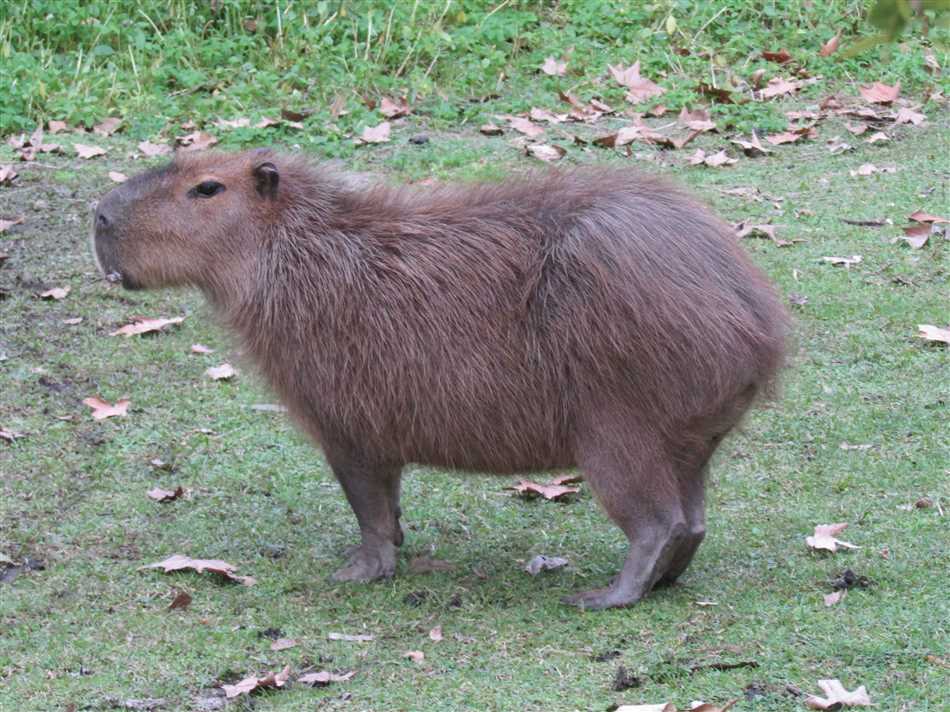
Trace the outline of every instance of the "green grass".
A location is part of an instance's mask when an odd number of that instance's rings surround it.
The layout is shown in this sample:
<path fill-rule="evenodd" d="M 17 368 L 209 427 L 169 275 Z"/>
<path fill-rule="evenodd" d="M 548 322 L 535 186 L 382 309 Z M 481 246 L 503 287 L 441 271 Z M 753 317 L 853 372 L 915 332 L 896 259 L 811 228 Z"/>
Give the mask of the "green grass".
<path fill-rule="evenodd" d="M 569 148 L 564 163 L 633 162 L 682 180 L 730 220 L 772 221 L 793 247 L 746 239 L 747 248 L 787 297 L 795 294 L 796 346 L 781 400 L 758 412 L 722 448 L 711 475 L 708 538 L 681 582 L 626 610 L 583 614 L 559 603 L 563 594 L 604 583 L 622 563 L 626 544 L 584 487 L 575 503 L 523 502 L 502 489 L 509 481 L 412 468 L 404 480 L 406 542 L 395 580 L 371 585 L 340 585 L 327 579 L 357 535 L 354 519 L 321 456 L 279 414 L 250 407 L 274 401 L 246 365 L 234 383 L 212 383 L 202 374 L 208 366 L 241 360 L 196 293 L 130 293 L 106 286 L 94 269 L 88 247 L 88 206 L 110 188 L 109 169 L 132 174 L 153 162 L 130 157 L 139 139 L 174 136 L 177 121 L 271 115 L 284 106 L 315 109 L 302 131 L 239 129 L 220 133 L 226 147 L 274 142 L 385 174 L 393 180 L 496 178 L 530 161 L 506 138 L 484 137 L 476 127 L 500 112 L 556 106 L 559 88 L 622 105 L 622 93 L 604 79 L 607 63 L 642 61 L 645 73 L 669 89 L 663 103 L 694 102 L 696 82 L 767 69 L 766 79 L 789 71 L 756 58 L 760 49 L 785 47 L 823 80 L 798 101 L 715 107 L 722 134 L 696 140 L 706 150 L 727 146 L 725 126 L 779 128 L 784 108 L 802 108 L 834 88 L 853 95 L 855 81 L 899 81 L 915 101 L 941 83 L 923 70 L 922 57 L 934 38 L 911 37 L 882 65 L 878 51 L 845 62 L 819 58 L 816 49 L 839 29 L 847 39 L 865 31 L 862 3 L 501 2 L 402 3 L 217 3 L 140 3 L 141 14 L 117 2 L 63 3 L 14 1 L 0 5 L 0 133 L 59 117 L 74 123 L 120 114 L 127 126 L 110 140 L 67 133 L 55 141 L 101 143 L 109 157 L 88 162 L 46 153 L 34 163 L 14 163 L 21 177 L 0 189 L 0 219 L 24 214 L 26 221 L 0 237 L 0 394 L 0 428 L 26 434 L 11 445 L 0 440 L 0 558 L 45 564 L 0 584 L 0 711 L 108 710 L 130 698 L 166 698 L 165 710 L 191 710 L 219 683 L 283 667 L 357 671 L 353 680 L 323 689 L 291 688 L 255 696 L 253 709 L 492 710 L 607 710 L 612 704 L 740 700 L 736 711 L 789 712 L 805 708 L 785 685 L 816 693 L 818 678 L 840 678 L 849 689 L 866 684 L 877 709 L 937 712 L 950 698 L 946 593 L 950 367 L 948 349 L 916 338 L 917 323 L 948 324 L 950 242 L 935 236 L 921 251 L 890 242 L 912 210 L 947 213 L 948 123 L 935 102 L 924 103 L 928 126 L 888 126 L 892 142 L 869 146 L 832 119 L 819 124 L 820 138 L 718 170 L 686 166 L 686 154 L 633 145 L 634 155 L 575 144 L 548 128 L 548 138 Z M 415 109 L 384 146 L 354 147 L 349 135 L 381 118 L 358 98 L 406 91 Z M 227 560 L 258 580 L 253 587 L 228 586 L 208 576 L 139 570 L 173 553 Z M 157 336 L 124 339 L 107 335 L 133 316 L 187 316 L 182 327 Z M 815 524 L 840 521 L 857 549 L 824 556 L 803 545 Z M 831 580 L 848 567 L 873 581 L 831 609 L 822 604 Z M 129 417 L 95 423 L 80 401 L 92 395 L 133 401 Z M 532 579 L 520 569 L 536 553 L 568 557 L 571 567 Z M 553 79 L 534 72 L 546 55 L 563 55 L 570 46 L 572 75 Z M 450 573 L 409 573 L 407 560 L 422 553 L 452 561 Z M 192 490 L 184 501 L 154 504 L 145 491 L 180 484 Z M 615 693 L 611 686 L 619 665 L 643 680 L 640 688 Z M 848 173 L 864 162 L 897 166 L 897 172 L 854 178 Z M 783 200 L 755 202 L 722 191 L 752 186 Z M 264 632 L 275 629 L 300 643 L 275 654 Z M 329 641 L 327 632 L 373 633 L 370 644 Z M 823 256 L 856 254 L 864 260 L 848 270 L 821 262 Z M 832 157 L 822 141 L 844 135 L 856 150 Z M 39 300 L 38 291 L 67 284 L 73 291 L 59 303 Z M 688 57 L 672 54 L 668 16 L 678 19 L 674 39 L 696 50 Z M 166 611 L 176 589 L 193 595 L 186 611 Z M 328 106 L 342 92 L 351 113 L 331 121 Z M 893 220 L 878 229 L 848 225 L 841 218 Z M 621 120 L 570 129 L 599 136 Z M 758 665 L 719 671 L 702 665 L 746 661 Z M 210 357 L 188 353 L 196 341 L 217 349 Z M 926 495 L 942 508 L 904 509 Z M 402 656 L 409 650 L 425 651 L 420 666 Z M 174 465 L 171 473 L 148 465 L 156 457 Z M 405 140 L 421 131 L 431 139 L 420 147 Z M 445 630 L 441 643 L 427 637 L 436 624 Z M 231 58 L 261 71 L 232 70 Z M 259 20 L 254 34 L 241 29 L 248 18 Z M 4 143 L 0 163 L 15 161 Z"/>

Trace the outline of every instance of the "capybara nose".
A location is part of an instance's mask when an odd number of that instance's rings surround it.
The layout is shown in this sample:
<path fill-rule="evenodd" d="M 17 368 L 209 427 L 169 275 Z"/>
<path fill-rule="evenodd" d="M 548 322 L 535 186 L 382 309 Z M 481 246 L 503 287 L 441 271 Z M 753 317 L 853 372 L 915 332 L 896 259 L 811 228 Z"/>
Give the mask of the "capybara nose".
<path fill-rule="evenodd" d="M 111 221 L 101 210 L 97 210 L 96 215 L 96 228 L 101 230 L 107 228 L 111 225 Z"/>

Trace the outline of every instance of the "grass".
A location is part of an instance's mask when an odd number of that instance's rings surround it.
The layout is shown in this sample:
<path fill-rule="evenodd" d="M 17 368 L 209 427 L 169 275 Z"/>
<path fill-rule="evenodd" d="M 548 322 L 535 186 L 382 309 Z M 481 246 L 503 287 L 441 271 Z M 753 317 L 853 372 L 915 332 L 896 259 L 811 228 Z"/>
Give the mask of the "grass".
<path fill-rule="evenodd" d="M 946 507 L 950 454 L 947 438 L 948 351 L 915 337 L 918 323 L 947 325 L 948 241 L 935 236 L 921 251 L 891 242 L 905 216 L 918 208 L 946 215 L 947 120 L 928 103 L 929 126 L 888 128 L 893 140 L 832 156 L 820 140 L 777 148 L 772 155 L 716 170 L 687 166 L 682 153 L 636 148 L 635 158 L 598 148 L 571 147 L 565 162 L 640 162 L 690 185 L 728 219 L 781 224 L 779 237 L 804 240 L 784 249 L 762 239 L 744 244 L 795 306 L 797 349 L 780 401 L 754 415 L 724 446 L 712 470 L 708 538 L 681 582 L 629 609 L 583 614 L 560 604 L 561 595 L 603 583 L 621 564 L 626 544 L 583 488 L 575 503 L 523 502 L 505 493 L 506 478 L 472 478 L 414 467 L 404 479 L 406 545 L 395 580 L 371 585 L 339 585 L 327 580 L 356 536 L 356 524 L 323 460 L 279 414 L 251 407 L 274 401 L 246 366 L 233 383 L 213 383 L 202 374 L 208 366 L 240 360 L 196 293 L 128 293 L 103 284 L 88 251 L 87 206 L 111 187 L 109 169 L 133 173 L 150 162 L 129 158 L 138 139 L 170 131 L 171 120 L 268 113 L 284 104 L 317 109 L 302 132 L 266 134 L 243 128 L 222 134 L 226 146 L 277 141 L 399 179 L 497 177 L 528 161 L 504 139 L 483 137 L 474 127 L 497 112 L 556 104 L 556 89 L 586 80 L 587 95 L 608 91 L 594 82 L 608 62 L 641 59 L 653 77 L 666 60 L 660 39 L 670 13 L 689 37 L 723 8 L 696 41 L 755 70 L 757 47 L 817 47 L 840 26 L 859 28 L 859 3 L 789 4 L 769 35 L 763 23 L 776 4 L 706 3 L 691 17 L 684 3 L 656 3 L 629 22 L 599 3 L 511 3 L 494 13 L 477 3 L 453 3 L 439 25 L 437 5 L 396 3 L 388 49 L 371 40 L 369 59 L 350 60 L 354 46 L 364 47 L 370 7 L 348 3 L 349 19 L 328 20 L 340 3 L 314 3 L 322 23 L 286 20 L 305 6 L 281 2 L 283 30 L 276 36 L 273 5 L 222 2 L 216 25 L 204 4 L 187 15 L 182 3 L 139 5 L 160 30 L 128 54 L 146 20 L 125 17 L 119 3 L 87 3 L 103 26 L 125 28 L 96 40 L 114 49 L 96 54 L 92 24 L 43 21 L 41 3 L 13 2 L 0 8 L 0 53 L 36 63 L 14 81 L 47 82 L 47 98 L 2 104 L 0 130 L 27 127 L 44 118 L 96 119 L 118 111 L 128 121 L 122 134 L 96 141 L 109 149 L 109 158 L 85 162 L 53 154 L 16 166 L 21 178 L 0 190 L 0 219 L 24 214 L 27 222 L 0 235 L 0 356 L 0 427 L 26 435 L 11 444 L 0 441 L 0 555 L 20 565 L 18 576 L 0 559 L 0 710 L 106 710 L 129 699 L 165 698 L 164 710 L 193 710 L 221 683 L 285 666 L 357 672 L 353 680 L 317 690 L 296 686 L 232 703 L 234 710 L 367 709 L 607 710 L 613 704 L 740 700 L 734 710 L 780 712 L 805 709 L 786 685 L 817 693 L 817 679 L 838 677 L 850 689 L 865 684 L 878 709 L 935 712 L 948 700 Z M 320 86 L 293 96 L 234 74 L 217 88 L 170 95 L 145 58 L 178 46 L 198 71 L 212 65 L 241 21 L 261 15 L 247 56 L 260 63 L 268 47 L 279 75 L 290 61 L 326 63 Z M 329 101 L 343 85 L 371 92 L 413 87 L 420 103 L 389 144 L 354 148 L 347 132 L 380 118 L 352 97 L 336 131 L 325 128 Z M 846 89 L 849 80 L 898 79 L 910 93 L 931 86 L 916 64 L 927 43 L 915 39 L 884 68 L 867 59 L 813 66 Z M 156 573 L 139 567 L 175 553 L 227 560 L 258 580 L 253 587 L 226 585 L 208 576 Z M 526 15 L 523 45 L 499 40 L 502 55 L 481 74 L 460 60 L 468 30 L 473 63 L 491 55 L 487 29 L 510 12 Z M 826 556 L 803 545 L 815 524 L 848 521 L 844 538 L 862 548 Z M 134 316 L 187 316 L 181 327 L 155 337 L 119 338 L 107 334 Z M 554 80 L 532 73 L 544 55 L 572 45 L 588 76 Z M 132 400 L 129 418 L 93 422 L 81 400 L 91 395 Z M 849 568 L 873 581 L 830 609 L 821 602 L 833 578 Z M 769 123 L 788 105 L 756 104 L 730 109 L 719 119 Z M 520 567 L 536 553 L 568 557 L 570 567 L 532 579 Z M 406 561 L 420 554 L 450 560 L 451 572 L 412 575 Z M 709 74 L 705 61 L 663 78 L 671 94 Z M 148 488 L 189 487 L 187 498 L 163 505 L 146 498 Z M 398 77 L 391 76 L 406 57 L 404 29 L 430 28 Z M 81 45 L 85 58 L 68 87 L 60 59 Z M 307 33 L 325 32 L 338 44 L 299 55 Z M 739 186 L 756 187 L 783 200 L 758 202 L 722 191 Z M 896 172 L 855 178 L 848 172 L 864 162 L 897 166 Z M 857 254 L 864 260 L 848 270 L 823 263 L 822 256 Z M 640 687 L 613 691 L 619 665 L 642 681 Z M 67 284 L 73 290 L 63 301 L 41 301 L 38 291 Z M 369 644 L 327 640 L 328 632 L 374 634 Z M 293 649 L 271 652 L 274 632 L 299 640 Z M 841 218 L 894 220 L 878 229 L 845 224 Z M 194 597 L 186 610 L 166 611 L 177 590 Z M 442 28 L 457 48 L 434 63 Z M 837 120 L 821 124 L 821 139 L 848 134 Z M 476 106 L 462 99 L 489 91 L 501 96 Z M 926 495 L 943 508 L 905 509 Z M 197 341 L 217 350 L 207 357 L 188 352 Z M 431 140 L 420 147 L 404 140 L 422 130 Z M 719 148 L 724 139 L 703 136 L 696 145 Z M 421 665 L 403 657 L 411 649 L 426 653 Z M 439 624 L 446 638 L 434 643 L 427 634 Z M 154 457 L 171 464 L 171 472 L 149 466 Z M 12 149 L 1 146 L 0 164 L 12 161 Z M 712 668 L 747 661 L 757 667 Z"/>

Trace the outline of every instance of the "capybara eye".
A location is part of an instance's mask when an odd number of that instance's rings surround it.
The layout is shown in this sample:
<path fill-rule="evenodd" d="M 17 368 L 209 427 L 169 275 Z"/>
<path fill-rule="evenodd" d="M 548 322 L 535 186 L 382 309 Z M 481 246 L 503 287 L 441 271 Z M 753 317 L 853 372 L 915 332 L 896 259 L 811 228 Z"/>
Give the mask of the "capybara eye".
<path fill-rule="evenodd" d="M 224 185 L 216 181 L 204 181 L 193 188 L 189 193 L 192 197 L 210 198 L 226 189 Z"/>

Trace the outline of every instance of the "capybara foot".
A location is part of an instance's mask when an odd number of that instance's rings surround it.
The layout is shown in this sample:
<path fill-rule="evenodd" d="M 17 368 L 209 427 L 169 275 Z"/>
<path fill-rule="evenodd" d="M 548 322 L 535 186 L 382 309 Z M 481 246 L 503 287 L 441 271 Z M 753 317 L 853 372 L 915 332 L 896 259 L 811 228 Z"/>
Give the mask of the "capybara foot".
<path fill-rule="evenodd" d="M 633 591 L 625 591 L 615 583 L 608 587 L 586 591 L 564 597 L 563 602 L 585 610 L 598 610 L 607 608 L 627 606 L 636 603 L 644 595 Z"/>
<path fill-rule="evenodd" d="M 356 548 L 352 553 L 346 566 L 335 572 L 331 577 L 337 581 L 366 582 L 379 579 L 390 578 L 394 575 L 396 561 L 394 544 L 390 544 L 377 547 L 369 547 L 364 544 Z"/>

